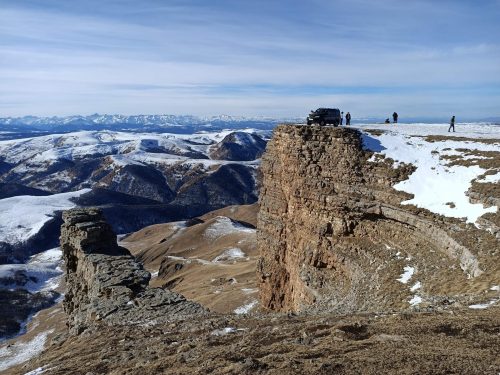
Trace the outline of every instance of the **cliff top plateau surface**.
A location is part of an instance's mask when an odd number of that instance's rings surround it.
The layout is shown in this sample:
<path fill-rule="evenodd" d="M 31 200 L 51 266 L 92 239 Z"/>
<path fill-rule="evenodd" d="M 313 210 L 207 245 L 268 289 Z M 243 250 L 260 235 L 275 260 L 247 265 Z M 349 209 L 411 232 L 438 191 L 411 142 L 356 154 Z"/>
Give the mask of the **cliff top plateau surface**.
<path fill-rule="evenodd" d="M 411 201 L 420 197 L 399 187 L 421 168 L 404 160 L 397 161 L 385 157 L 381 139 L 391 135 L 378 130 L 373 134 L 353 129 L 282 125 L 277 127 L 264 155 L 261 168 L 263 177 L 257 223 L 257 248 L 260 253 L 257 274 L 262 311 L 247 315 L 208 312 L 203 306 L 169 290 L 150 286 L 150 273 L 143 268 L 163 268 L 164 275 L 172 278 L 171 264 L 160 259 L 171 251 L 188 252 L 170 233 L 164 236 L 151 228 L 128 237 L 131 248 L 145 263 L 145 267 L 116 242 L 116 237 L 97 209 L 71 210 L 64 214 L 61 241 L 66 268 L 67 290 L 63 304 L 69 328 L 52 335 L 44 352 L 24 364 L 10 367 L 7 374 L 34 374 L 159 374 L 313 374 L 446 373 L 497 374 L 500 369 L 500 317 L 498 305 L 499 281 L 497 211 L 486 207 L 495 207 L 495 192 L 469 189 L 470 201 L 479 202 L 485 212 L 466 218 L 446 216 Z M 186 234 L 206 231 L 216 216 L 186 226 Z M 138 247 L 148 236 L 159 240 L 142 253 Z M 179 236 L 191 249 L 190 238 Z M 435 138 L 424 142 L 445 142 Z M 155 229 L 173 231 L 169 226 Z M 445 164 L 458 161 L 444 158 Z"/>

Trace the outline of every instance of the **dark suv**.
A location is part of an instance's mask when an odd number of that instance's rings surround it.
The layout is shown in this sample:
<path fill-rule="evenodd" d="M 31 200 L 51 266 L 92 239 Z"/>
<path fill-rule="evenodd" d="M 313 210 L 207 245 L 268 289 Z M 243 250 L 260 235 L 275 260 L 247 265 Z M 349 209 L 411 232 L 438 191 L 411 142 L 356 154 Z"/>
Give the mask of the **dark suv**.
<path fill-rule="evenodd" d="M 339 109 L 324 108 L 319 108 L 318 110 L 312 111 L 307 118 L 307 125 L 318 124 L 321 126 L 328 124 L 332 124 L 337 127 L 340 123 L 341 118 L 341 114 Z"/>

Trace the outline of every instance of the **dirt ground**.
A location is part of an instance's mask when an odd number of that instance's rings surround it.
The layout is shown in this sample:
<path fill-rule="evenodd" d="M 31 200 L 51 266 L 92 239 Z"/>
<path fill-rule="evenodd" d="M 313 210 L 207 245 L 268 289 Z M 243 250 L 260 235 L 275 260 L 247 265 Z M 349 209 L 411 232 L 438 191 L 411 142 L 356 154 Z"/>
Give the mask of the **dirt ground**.
<path fill-rule="evenodd" d="M 75 337 L 61 338 L 39 357 L 25 364 L 9 370 L 8 374 L 24 374 L 33 369 L 43 368 L 47 374 L 286 374 L 498 374 L 500 370 L 500 308 L 493 307 L 483 310 L 464 310 L 435 313 L 410 313 L 379 315 L 330 316 L 326 315 L 306 316 L 280 315 L 236 316 L 217 316 L 201 321 L 185 320 L 165 326 L 152 325 L 113 327 L 98 327 L 92 332 Z"/>

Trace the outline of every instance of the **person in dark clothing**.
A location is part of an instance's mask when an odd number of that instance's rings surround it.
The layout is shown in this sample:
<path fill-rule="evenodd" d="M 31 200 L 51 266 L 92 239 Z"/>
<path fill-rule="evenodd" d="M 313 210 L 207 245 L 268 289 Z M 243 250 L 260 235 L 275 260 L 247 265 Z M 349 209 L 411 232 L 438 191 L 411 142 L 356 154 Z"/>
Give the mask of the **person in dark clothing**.
<path fill-rule="evenodd" d="M 396 123 L 398 122 L 398 115 L 395 111 L 392 116 L 393 116 L 393 122 Z"/>
<path fill-rule="evenodd" d="M 350 125 L 351 117 L 350 113 L 348 111 L 345 117 L 346 119 L 346 126 L 349 126 Z"/>
<path fill-rule="evenodd" d="M 385 124 L 390 124 L 390 121 L 388 117 L 385 121 Z"/>
<path fill-rule="evenodd" d="M 450 125 L 448 131 L 449 133 L 452 128 L 454 133 L 455 131 L 455 116 L 452 116 L 451 120 L 450 121 Z"/>
<path fill-rule="evenodd" d="M 340 125 L 343 125 L 343 116 L 344 112 L 341 112 L 340 123 Z"/>

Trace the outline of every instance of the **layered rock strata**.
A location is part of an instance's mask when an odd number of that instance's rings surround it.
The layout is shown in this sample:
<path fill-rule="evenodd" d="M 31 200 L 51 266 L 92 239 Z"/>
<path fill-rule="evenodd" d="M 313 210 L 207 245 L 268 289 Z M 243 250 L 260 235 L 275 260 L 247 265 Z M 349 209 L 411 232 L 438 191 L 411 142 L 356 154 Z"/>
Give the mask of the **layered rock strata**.
<path fill-rule="evenodd" d="M 266 309 L 281 311 L 309 310 L 314 307 L 340 312 L 393 310 L 415 306 L 430 306 L 438 304 L 470 302 L 480 286 L 495 281 L 500 274 L 495 261 L 495 249 L 499 245 L 494 236 L 467 225 L 459 220 L 445 218 L 410 205 L 401 205 L 410 195 L 391 188 L 394 184 L 407 178 L 415 170 L 412 165 L 401 164 L 395 169 L 392 160 L 376 159 L 371 152 L 364 150 L 363 143 L 377 141 L 353 129 L 307 126 L 282 125 L 277 127 L 262 160 L 263 185 L 261 189 L 257 239 L 261 257 L 258 266 L 261 305 Z"/>
<path fill-rule="evenodd" d="M 169 321 L 187 316 L 205 314 L 206 310 L 198 304 L 187 300 L 180 294 L 164 289 L 147 287 L 151 276 L 131 254 L 128 250 L 117 245 L 116 236 L 98 209 L 73 209 L 63 213 L 64 224 L 61 229 L 61 246 L 66 267 L 66 278 L 67 292 L 63 303 L 64 309 L 68 316 L 68 324 L 71 333 L 79 334 L 97 322 L 102 322 L 113 325 Z"/>

